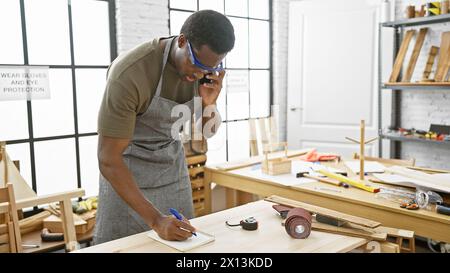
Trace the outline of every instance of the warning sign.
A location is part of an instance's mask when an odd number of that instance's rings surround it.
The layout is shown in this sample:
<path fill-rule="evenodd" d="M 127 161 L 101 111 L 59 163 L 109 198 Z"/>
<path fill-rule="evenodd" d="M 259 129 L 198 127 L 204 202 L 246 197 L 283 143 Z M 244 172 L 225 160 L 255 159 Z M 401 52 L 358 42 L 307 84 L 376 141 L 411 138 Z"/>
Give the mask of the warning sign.
<path fill-rule="evenodd" d="M 49 78 L 49 68 L 45 66 L 0 66 L 0 101 L 20 100 L 50 99 Z"/>

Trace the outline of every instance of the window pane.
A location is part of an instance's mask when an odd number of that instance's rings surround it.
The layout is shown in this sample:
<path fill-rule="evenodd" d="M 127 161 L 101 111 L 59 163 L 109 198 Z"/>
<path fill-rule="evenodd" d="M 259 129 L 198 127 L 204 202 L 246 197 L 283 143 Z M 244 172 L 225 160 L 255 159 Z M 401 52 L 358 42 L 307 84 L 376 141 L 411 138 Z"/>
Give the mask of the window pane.
<path fill-rule="evenodd" d="M 269 19 L 269 1 L 267 0 L 248 0 L 249 2 L 249 17 L 253 18 L 268 19 Z"/>
<path fill-rule="evenodd" d="M 172 8 L 189 10 L 197 11 L 197 0 L 169 0 L 171 9 Z"/>
<path fill-rule="evenodd" d="M 20 8 L 19 1 L 15 0 L 2 0 L 0 3 L 0 37 L 7 38 L 7 42 L 0 42 L 0 64 L 23 64 L 23 46 L 21 25 L 21 21 Z"/>
<path fill-rule="evenodd" d="M 0 101 L 0 140 L 24 139 L 29 137 L 28 131 L 27 108 L 25 101 Z"/>
<path fill-rule="evenodd" d="M 218 131 L 213 137 L 208 139 L 208 143 L 207 162 L 209 164 L 214 164 L 226 162 L 226 128 L 227 124 L 226 123 L 222 123 Z"/>
<path fill-rule="evenodd" d="M 216 102 L 217 106 L 217 108 L 220 114 L 223 121 L 227 119 L 226 112 L 226 95 L 227 93 L 226 88 L 227 90 L 226 85 L 225 83 L 226 81 L 224 78 L 223 86 L 218 98 Z"/>
<path fill-rule="evenodd" d="M 99 171 L 97 157 L 97 146 L 98 136 L 91 136 L 89 137 L 83 137 L 79 138 L 80 150 L 80 157 L 81 179 L 81 187 L 85 190 L 86 196 L 97 196 L 99 189 Z"/>
<path fill-rule="evenodd" d="M 172 11 L 170 11 L 170 35 L 176 35 L 180 34 L 180 32 L 181 28 L 185 21 L 192 13 L 188 12 Z"/>
<path fill-rule="evenodd" d="M 225 11 L 227 15 L 232 15 L 246 17 L 248 16 L 248 5 L 247 0 L 225 0 Z"/>
<path fill-rule="evenodd" d="M 270 88 L 269 89 L 270 81 L 270 76 L 269 71 L 265 70 L 250 70 L 250 106 L 251 114 L 250 112 L 252 118 L 259 117 L 265 117 L 269 116 L 269 112 Z"/>
<path fill-rule="evenodd" d="M 69 37 L 68 10 L 67 1 L 55 0 L 42 0 L 38 1 L 32 0 L 25 0 L 25 5 L 27 32 L 29 58 L 30 64 L 70 64 L 70 48 Z"/>
<path fill-rule="evenodd" d="M 109 20 L 108 2 L 104 1 L 84 0 L 72 1 L 72 15 L 73 25 L 74 45 L 75 63 L 79 65 L 108 65 L 111 59 L 110 54 Z"/>
<path fill-rule="evenodd" d="M 269 52 L 270 48 L 269 23 L 265 21 L 249 20 L 250 27 L 249 33 L 249 37 L 250 59 L 250 68 L 269 68 L 270 64 L 270 56 Z"/>
<path fill-rule="evenodd" d="M 228 122 L 228 160 L 231 161 L 250 157 L 249 156 L 249 130 L 248 121 L 240 121 L 236 122 Z"/>
<path fill-rule="evenodd" d="M 221 13 L 225 12 L 224 11 L 224 1 L 222 0 L 199 0 L 199 9 L 201 10 L 208 9 L 217 11 Z"/>
<path fill-rule="evenodd" d="M 42 195 L 56 193 L 63 191 L 73 190 L 77 188 L 76 164 L 75 143 L 73 138 L 68 139 L 45 141 L 40 141 L 35 143 L 35 153 L 36 175 L 37 191 L 38 195 Z"/>
<path fill-rule="evenodd" d="M 10 144 L 6 146 L 7 153 L 9 154 L 11 160 L 16 161 L 14 160 L 19 160 L 20 167 L 19 171 L 21 175 L 25 180 L 30 187 L 31 189 L 32 187 L 31 169 L 30 152 L 30 144 L 28 143 L 24 143 L 20 144 Z"/>
<path fill-rule="evenodd" d="M 77 100 L 77 108 L 79 133 L 89 133 L 97 131 L 97 118 L 106 83 L 106 69 L 77 69 L 76 72 Z"/>
<path fill-rule="evenodd" d="M 246 70 L 242 71 L 238 70 L 229 70 L 226 75 L 227 93 L 227 120 L 243 119 L 249 117 L 249 106 L 248 71 Z"/>
<path fill-rule="evenodd" d="M 43 100 L 35 100 L 32 102 L 33 120 L 34 137 L 41 137 L 61 135 L 74 134 L 74 119 L 73 104 L 72 81 L 71 71 L 68 69 L 49 69 L 49 75 L 51 98 Z"/>
<path fill-rule="evenodd" d="M 235 37 L 235 43 L 234 47 L 231 52 L 227 54 L 226 61 L 226 66 L 230 68 L 247 68 L 248 66 L 248 20 L 246 19 L 233 18 L 229 18 L 234 27 Z"/>

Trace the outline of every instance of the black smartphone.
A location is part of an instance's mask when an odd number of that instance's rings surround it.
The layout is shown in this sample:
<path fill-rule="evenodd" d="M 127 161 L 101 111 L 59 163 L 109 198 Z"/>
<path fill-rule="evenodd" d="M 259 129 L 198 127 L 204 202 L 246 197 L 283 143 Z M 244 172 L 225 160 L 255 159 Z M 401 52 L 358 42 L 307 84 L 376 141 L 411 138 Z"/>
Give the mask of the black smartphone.
<path fill-rule="evenodd" d="M 205 74 L 204 77 L 199 80 L 200 85 L 201 84 L 207 83 L 211 83 L 214 82 L 210 79 L 206 78 L 207 75 L 212 75 L 212 73 L 207 73 L 209 74 Z"/>

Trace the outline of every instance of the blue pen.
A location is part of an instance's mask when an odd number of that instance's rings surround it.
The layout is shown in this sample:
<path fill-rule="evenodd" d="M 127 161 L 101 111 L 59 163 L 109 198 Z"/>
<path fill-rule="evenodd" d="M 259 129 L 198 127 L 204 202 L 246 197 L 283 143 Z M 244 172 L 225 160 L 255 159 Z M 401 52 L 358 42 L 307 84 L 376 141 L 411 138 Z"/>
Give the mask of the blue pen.
<path fill-rule="evenodd" d="M 183 218 L 179 212 L 175 209 L 174 208 L 170 208 L 169 210 L 171 214 L 173 214 L 177 219 L 181 221 Z M 196 236 L 198 235 L 194 232 L 191 233 L 195 236 Z"/>

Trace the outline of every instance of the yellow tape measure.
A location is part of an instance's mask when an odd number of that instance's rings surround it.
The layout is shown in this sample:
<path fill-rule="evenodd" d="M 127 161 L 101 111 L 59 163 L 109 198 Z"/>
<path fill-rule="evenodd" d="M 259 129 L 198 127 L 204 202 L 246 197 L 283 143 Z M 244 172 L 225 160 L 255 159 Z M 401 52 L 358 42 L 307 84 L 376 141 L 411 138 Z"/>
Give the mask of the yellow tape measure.
<path fill-rule="evenodd" d="M 323 169 L 320 169 L 316 171 L 330 178 L 333 178 L 346 183 L 352 186 L 369 192 L 376 193 L 380 191 L 380 189 L 369 186 L 355 180 L 350 179 L 342 175 L 330 172 Z"/>

